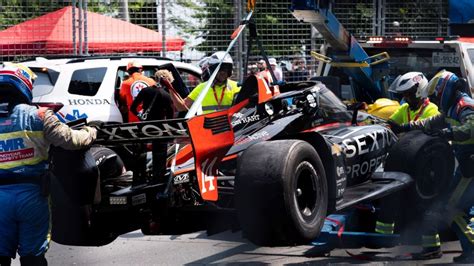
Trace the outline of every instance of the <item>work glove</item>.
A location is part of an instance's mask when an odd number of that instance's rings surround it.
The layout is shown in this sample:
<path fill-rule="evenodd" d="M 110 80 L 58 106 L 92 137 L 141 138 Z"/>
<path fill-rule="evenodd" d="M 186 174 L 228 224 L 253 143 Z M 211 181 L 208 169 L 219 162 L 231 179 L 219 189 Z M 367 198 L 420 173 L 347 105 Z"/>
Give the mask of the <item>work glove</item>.
<path fill-rule="evenodd" d="M 444 138 L 448 140 L 453 140 L 453 133 L 452 129 L 448 128 L 446 128 L 442 129 L 428 130 L 423 130 L 424 133 L 431 136 L 439 137 Z"/>
<path fill-rule="evenodd" d="M 397 123 L 391 120 L 388 120 L 387 122 L 394 133 L 397 134 L 408 131 L 405 126 L 400 125 Z"/>

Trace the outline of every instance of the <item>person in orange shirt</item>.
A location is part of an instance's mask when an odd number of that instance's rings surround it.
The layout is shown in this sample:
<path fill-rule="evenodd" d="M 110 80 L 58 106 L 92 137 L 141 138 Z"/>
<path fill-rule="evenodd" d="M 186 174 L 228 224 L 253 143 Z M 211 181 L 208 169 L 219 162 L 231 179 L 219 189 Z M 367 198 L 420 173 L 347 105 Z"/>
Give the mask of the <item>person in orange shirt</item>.
<path fill-rule="evenodd" d="M 157 83 L 152 79 L 147 77 L 142 74 L 143 67 L 135 61 L 128 63 L 126 70 L 130 77 L 122 83 L 120 90 L 120 110 L 124 118 L 124 122 L 139 122 L 140 120 L 135 114 L 130 111 L 130 108 L 135 98 L 142 89 L 151 86 L 153 86 Z M 141 106 L 138 108 L 141 109 Z"/>

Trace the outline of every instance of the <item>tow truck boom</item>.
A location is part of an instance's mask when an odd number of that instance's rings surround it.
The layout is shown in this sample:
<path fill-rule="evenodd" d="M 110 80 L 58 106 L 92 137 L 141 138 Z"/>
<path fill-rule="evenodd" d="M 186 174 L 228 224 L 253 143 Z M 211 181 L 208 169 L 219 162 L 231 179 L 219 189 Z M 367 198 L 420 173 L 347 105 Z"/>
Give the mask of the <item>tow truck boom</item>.
<path fill-rule="evenodd" d="M 292 0 L 292 4 L 290 9 L 294 17 L 300 21 L 309 23 L 319 31 L 319 32 L 331 46 L 334 52 L 331 57 L 332 61 L 337 62 L 367 62 L 371 60 L 368 55 L 357 41 L 354 36 L 350 34 L 338 20 L 330 10 L 330 0 Z M 352 78 L 356 86 L 355 91 L 355 96 L 357 100 L 374 101 L 379 98 L 385 96 L 385 92 L 380 81 L 373 79 L 373 71 L 370 65 L 366 67 L 350 67 L 344 68 L 344 72 Z"/>

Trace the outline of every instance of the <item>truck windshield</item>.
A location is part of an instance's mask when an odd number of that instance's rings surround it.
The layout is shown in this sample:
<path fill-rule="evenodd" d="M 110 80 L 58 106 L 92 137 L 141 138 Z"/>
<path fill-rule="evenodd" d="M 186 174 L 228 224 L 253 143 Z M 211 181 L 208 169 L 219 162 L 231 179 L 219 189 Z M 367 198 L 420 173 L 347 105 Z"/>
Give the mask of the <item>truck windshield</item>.
<path fill-rule="evenodd" d="M 402 75 L 407 72 L 416 71 L 424 73 L 428 79 L 432 78 L 438 71 L 445 69 L 461 76 L 460 59 L 453 48 L 445 49 L 405 48 L 376 48 L 366 49 L 366 51 L 370 56 L 385 51 L 389 53 L 390 57 L 388 64 L 388 69 L 379 69 L 382 71 L 387 71 L 389 76 L 393 79 L 400 75 Z M 378 68 L 374 68 L 374 70 L 378 70 Z"/>
<path fill-rule="evenodd" d="M 415 71 L 424 73 L 428 80 L 432 78 L 438 71 L 445 69 L 454 73 L 459 76 L 463 76 L 460 67 L 460 59 L 453 48 L 446 45 L 443 47 L 441 46 L 429 48 L 386 47 L 363 47 L 369 56 L 384 52 L 388 52 L 390 58 L 388 64 L 379 64 L 372 67 L 372 74 L 376 81 L 385 78 L 387 87 L 394 81 L 397 76 L 402 75 L 408 72 Z M 344 70 L 344 68 L 339 68 L 331 67 L 327 75 L 339 77 L 341 86 L 343 99 L 351 99 L 353 95 L 351 80 Z M 473 49 L 471 58 L 474 58 L 474 49 Z"/>

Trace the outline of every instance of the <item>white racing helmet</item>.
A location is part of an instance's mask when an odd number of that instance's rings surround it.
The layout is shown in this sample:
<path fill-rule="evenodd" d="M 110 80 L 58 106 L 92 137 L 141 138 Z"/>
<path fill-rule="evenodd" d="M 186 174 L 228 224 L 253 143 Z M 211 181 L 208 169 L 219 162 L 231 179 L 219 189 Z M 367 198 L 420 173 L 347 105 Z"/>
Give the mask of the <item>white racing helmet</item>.
<path fill-rule="evenodd" d="M 228 54 L 227 54 L 223 51 L 219 51 L 217 52 L 216 52 L 210 56 L 208 61 L 209 67 L 210 72 L 212 73 L 218 65 L 221 60 L 222 60 L 221 70 L 227 70 L 230 76 L 232 75 L 233 63 L 232 57 Z"/>
<path fill-rule="evenodd" d="M 415 89 L 425 87 L 428 82 L 427 78 L 425 77 L 423 73 L 419 72 L 409 72 L 402 75 L 398 76 L 392 83 L 389 88 L 389 91 L 395 93 L 399 94 Z M 419 94 L 417 94 L 417 97 L 419 97 Z"/>

